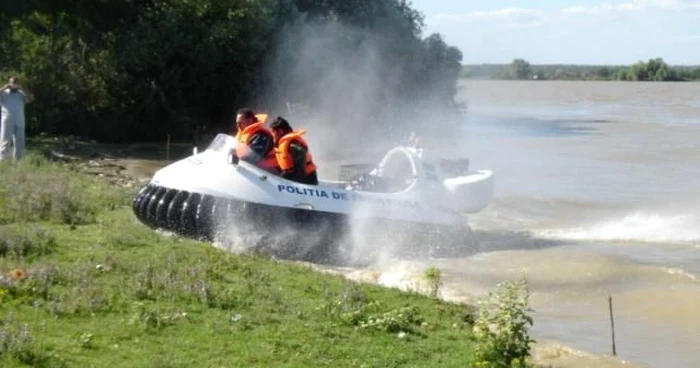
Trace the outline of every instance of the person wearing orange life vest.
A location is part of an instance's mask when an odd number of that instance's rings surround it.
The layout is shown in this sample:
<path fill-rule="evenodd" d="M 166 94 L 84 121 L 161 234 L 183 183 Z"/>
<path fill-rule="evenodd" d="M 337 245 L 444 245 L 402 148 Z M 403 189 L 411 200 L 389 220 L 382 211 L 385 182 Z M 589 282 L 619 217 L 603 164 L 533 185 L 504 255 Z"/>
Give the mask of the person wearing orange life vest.
<path fill-rule="evenodd" d="M 318 185 L 317 171 L 311 155 L 309 149 L 308 145 L 302 136 L 305 132 L 304 130 L 294 131 L 288 122 L 281 117 L 277 117 L 270 126 L 275 139 L 277 160 L 278 165 L 281 170 L 281 176 L 290 180 L 305 184 Z"/>
<path fill-rule="evenodd" d="M 267 119 L 267 114 L 255 114 L 250 108 L 242 108 L 237 111 L 236 119 L 237 131 L 236 137 L 237 143 L 235 151 L 236 158 L 250 163 L 269 172 L 276 174 L 280 173 L 275 153 L 274 137 L 271 131 L 264 127 L 264 124 Z"/>

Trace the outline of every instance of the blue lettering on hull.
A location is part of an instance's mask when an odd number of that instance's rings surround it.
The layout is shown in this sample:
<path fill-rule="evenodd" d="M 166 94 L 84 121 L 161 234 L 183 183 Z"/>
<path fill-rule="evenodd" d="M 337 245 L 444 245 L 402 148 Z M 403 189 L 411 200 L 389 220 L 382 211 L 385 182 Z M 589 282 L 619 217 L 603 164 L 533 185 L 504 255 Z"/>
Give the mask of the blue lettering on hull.
<path fill-rule="evenodd" d="M 391 200 L 379 198 L 371 198 L 358 195 L 332 191 L 329 194 L 326 190 L 322 189 L 301 188 L 292 185 L 278 184 L 278 192 L 284 192 L 297 195 L 346 201 L 370 203 L 385 207 L 390 207 L 397 206 L 415 208 L 419 207 L 417 202 L 401 200 Z"/>

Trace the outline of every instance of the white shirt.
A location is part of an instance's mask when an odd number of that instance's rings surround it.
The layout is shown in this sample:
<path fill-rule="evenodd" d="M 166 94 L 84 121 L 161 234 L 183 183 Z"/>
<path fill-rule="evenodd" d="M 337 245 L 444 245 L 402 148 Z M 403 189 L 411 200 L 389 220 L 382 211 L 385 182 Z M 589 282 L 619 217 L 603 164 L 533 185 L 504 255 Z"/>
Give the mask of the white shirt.
<path fill-rule="evenodd" d="M 2 117 L 14 117 L 24 120 L 24 109 L 26 101 L 26 96 L 23 90 L 20 89 L 14 92 L 13 92 L 8 88 L 0 92 L 0 101 L 1 113 Z"/>

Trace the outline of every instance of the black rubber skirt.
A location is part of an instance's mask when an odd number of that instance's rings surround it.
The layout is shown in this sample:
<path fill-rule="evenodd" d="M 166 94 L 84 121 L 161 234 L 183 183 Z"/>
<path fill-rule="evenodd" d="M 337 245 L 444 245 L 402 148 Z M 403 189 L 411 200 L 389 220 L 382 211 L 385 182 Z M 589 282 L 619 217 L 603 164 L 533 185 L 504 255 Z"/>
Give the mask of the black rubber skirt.
<path fill-rule="evenodd" d="M 228 234 L 233 232 L 238 235 L 253 234 L 261 235 L 251 247 L 267 246 L 274 243 L 275 253 L 284 257 L 314 260 L 318 257 L 338 257 L 339 252 L 347 252 L 357 238 L 352 232 L 346 215 L 312 210 L 284 208 L 222 198 L 169 188 L 150 183 L 139 191 L 132 203 L 133 212 L 142 223 L 154 229 L 161 229 L 194 239 L 212 242 L 226 242 Z M 379 234 L 387 239 L 364 238 L 365 246 L 375 250 L 388 240 L 396 241 L 399 237 L 403 237 L 407 249 L 446 249 L 463 249 L 469 236 L 464 228 L 381 220 L 370 220 L 370 227 L 362 227 L 363 234 Z M 296 254 L 302 248 L 304 256 Z"/>

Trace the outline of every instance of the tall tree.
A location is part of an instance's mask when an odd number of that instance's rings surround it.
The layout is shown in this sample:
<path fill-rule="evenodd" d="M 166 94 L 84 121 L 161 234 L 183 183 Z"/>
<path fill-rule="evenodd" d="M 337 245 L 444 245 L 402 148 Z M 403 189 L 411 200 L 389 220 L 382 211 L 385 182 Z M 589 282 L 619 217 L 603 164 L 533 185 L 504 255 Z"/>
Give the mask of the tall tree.
<path fill-rule="evenodd" d="M 532 72 L 530 63 L 523 59 L 514 59 L 511 64 L 511 74 L 513 78 L 522 80 L 531 78 Z"/>

